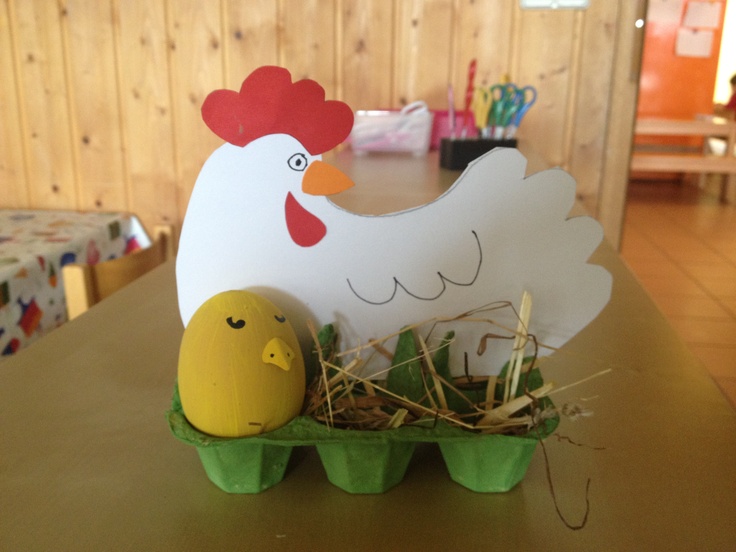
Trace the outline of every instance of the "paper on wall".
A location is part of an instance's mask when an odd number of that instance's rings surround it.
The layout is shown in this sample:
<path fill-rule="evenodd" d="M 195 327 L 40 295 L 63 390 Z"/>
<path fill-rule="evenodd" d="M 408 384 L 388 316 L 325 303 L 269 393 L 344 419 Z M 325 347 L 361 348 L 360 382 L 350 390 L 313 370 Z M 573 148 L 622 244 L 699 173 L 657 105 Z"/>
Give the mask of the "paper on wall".
<path fill-rule="evenodd" d="M 714 36 L 713 31 L 705 29 L 698 29 L 680 28 L 677 33 L 675 51 L 676 55 L 684 57 L 692 57 L 707 58 L 711 56 Z"/>
<path fill-rule="evenodd" d="M 684 0 L 650 0 L 648 5 L 647 14 L 647 21 L 653 23 L 665 25 L 678 25 L 680 22 Z"/>
<path fill-rule="evenodd" d="M 683 27 L 706 29 L 706 28 L 713 29 L 720 27 L 721 17 L 722 3 L 717 1 L 694 1 L 690 0 L 687 4 L 685 13 L 682 24 Z"/>

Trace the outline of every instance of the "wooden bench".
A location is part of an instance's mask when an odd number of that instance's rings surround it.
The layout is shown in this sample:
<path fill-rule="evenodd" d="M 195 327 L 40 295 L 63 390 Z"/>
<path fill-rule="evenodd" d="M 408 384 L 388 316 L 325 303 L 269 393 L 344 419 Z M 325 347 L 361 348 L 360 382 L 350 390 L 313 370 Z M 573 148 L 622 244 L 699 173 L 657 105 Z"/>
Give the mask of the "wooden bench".
<path fill-rule="evenodd" d="M 701 154 L 685 153 L 668 153 L 641 151 L 634 151 L 631 160 L 630 170 L 646 172 L 673 172 L 696 173 L 702 176 L 711 173 L 727 175 L 722 184 L 721 200 L 732 203 L 736 194 L 736 158 L 733 153 L 736 142 L 736 121 L 715 117 L 703 117 L 689 120 L 649 119 L 637 119 L 634 132 L 638 136 L 675 136 L 720 137 L 726 140 L 726 155 L 720 156 L 708 153 L 705 148 Z"/>

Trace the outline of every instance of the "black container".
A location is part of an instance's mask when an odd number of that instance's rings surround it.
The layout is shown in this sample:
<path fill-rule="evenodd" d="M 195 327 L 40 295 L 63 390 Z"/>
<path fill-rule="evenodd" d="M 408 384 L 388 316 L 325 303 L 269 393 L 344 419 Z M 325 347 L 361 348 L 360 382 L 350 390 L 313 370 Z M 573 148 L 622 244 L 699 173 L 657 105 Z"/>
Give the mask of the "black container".
<path fill-rule="evenodd" d="M 442 138 L 440 148 L 440 167 L 451 170 L 464 170 L 470 162 L 497 147 L 507 147 L 516 148 L 518 143 L 516 139 L 485 139 L 481 138 L 457 139 Z"/>

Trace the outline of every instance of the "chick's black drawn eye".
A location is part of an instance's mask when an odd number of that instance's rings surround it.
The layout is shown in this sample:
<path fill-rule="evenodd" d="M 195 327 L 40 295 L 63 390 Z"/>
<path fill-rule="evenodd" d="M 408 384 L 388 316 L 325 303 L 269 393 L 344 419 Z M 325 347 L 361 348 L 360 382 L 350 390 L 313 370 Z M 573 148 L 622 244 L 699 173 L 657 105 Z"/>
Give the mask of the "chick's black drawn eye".
<path fill-rule="evenodd" d="M 288 164 L 291 169 L 297 171 L 303 171 L 307 168 L 308 162 L 306 155 L 298 153 L 291 156 L 288 161 Z"/>
<path fill-rule="evenodd" d="M 274 317 L 279 323 L 283 323 L 286 321 L 286 317 L 283 315 L 274 315 Z"/>
<path fill-rule="evenodd" d="M 245 320 L 239 319 L 234 321 L 232 317 L 228 317 L 227 322 L 230 327 L 234 329 L 242 329 L 246 324 Z"/>

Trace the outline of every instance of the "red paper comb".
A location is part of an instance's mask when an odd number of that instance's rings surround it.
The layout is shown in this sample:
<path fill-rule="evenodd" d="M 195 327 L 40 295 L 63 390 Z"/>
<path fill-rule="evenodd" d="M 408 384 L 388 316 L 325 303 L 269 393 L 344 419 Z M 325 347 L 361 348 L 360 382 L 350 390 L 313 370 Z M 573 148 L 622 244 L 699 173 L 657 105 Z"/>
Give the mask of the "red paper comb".
<path fill-rule="evenodd" d="M 291 135 L 302 143 L 310 154 L 314 155 L 323 153 L 335 147 L 347 138 L 353 126 L 353 112 L 347 104 L 339 101 L 325 101 L 325 90 L 314 81 L 305 79 L 292 84 L 290 74 L 284 67 L 264 66 L 253 71 L 244 81 L 239 92 L 228 90 L 216 90 L 209 94 L 202 105 L 202 115 L 206 124 L 216 135 L 230 143 L 241 147 L 263 136 L 280 133 Z"/>

